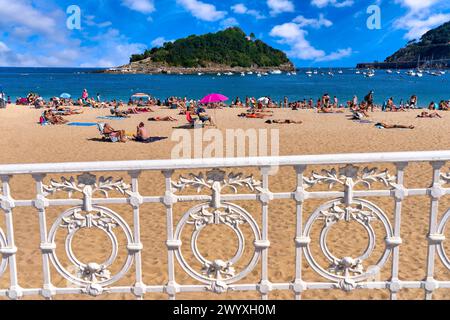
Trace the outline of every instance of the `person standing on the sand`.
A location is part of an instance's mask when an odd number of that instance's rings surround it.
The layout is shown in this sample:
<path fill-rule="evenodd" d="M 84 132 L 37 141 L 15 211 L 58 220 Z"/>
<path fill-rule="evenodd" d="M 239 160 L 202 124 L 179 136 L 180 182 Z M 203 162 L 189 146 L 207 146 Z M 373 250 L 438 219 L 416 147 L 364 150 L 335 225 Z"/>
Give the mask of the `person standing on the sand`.
<path fill-rule="evenodd" d="M 371 91 L 365 96 L 364 100 L 366 101 L 367 105 L 367 111 L 370 107 L 372 112 L 374 111 L 374 107 L 373 100 L 374 102 L 374 98 L 373 96 L 374 92 L 373 90 Z"/>
<path fill-rule="evenodd" d="M 82 93 L 82 98 L 85 102 L 88 98 L 89 96 L 87 89 L 84 89 Z"/>

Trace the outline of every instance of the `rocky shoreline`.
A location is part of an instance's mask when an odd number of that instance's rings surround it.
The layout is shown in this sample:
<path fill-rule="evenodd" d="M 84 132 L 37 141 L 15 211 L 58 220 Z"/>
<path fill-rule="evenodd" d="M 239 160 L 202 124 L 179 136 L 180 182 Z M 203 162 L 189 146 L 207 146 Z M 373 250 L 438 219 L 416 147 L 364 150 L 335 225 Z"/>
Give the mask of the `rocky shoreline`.
<path fill-rule="evenodd" d="M 295 66 L 292 64 L 286 64 L 278 66 L 268 67 L 251 67 L 247 68 L 243 67 L 235 67 L 220 65 L 213 65 L 205 67 L 197 67 L 191 68 L 167 66 L 168 65 L 156 65 L 152 63 L 141 63 L 133 63 L 115 68 L 111 68 L 106 70 L 98 71 L 99 73 L 118 74 L 206 74 L 245 73 L 251 72 L 256 73 L 268 73 L 277 70 L 284 72 L 292 72 L 296 70 Z"/>

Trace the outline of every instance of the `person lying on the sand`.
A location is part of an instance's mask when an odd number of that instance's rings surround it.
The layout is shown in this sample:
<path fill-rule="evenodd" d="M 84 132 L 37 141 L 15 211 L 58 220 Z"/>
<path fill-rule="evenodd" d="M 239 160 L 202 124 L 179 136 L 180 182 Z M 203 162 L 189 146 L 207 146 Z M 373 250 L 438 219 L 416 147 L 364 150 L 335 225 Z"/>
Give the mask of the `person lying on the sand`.
<path fill-rule="evenodd" d="M 389 129 L 414 129 L 415 127 L 411 125 L 410 126 L 400 125 L 392 125 L 386 124 L 382 122 L 380 122 L 375 124 L 375 127 Z"/>
<path fill-rule="evenodd" d="M 152 117 L 147 120 L 150 121 L 169 121 L 173 122 L 174 121 L 178 121 L 178 120 L 170 116 L 165 116 L 167 117 Z"/>
<path fill-rule="evenodd" d="M 265 123 L 270 124 L 301 124 L 304 122 L 300 121 L 297 121 L 289 119 L 280 120 L 274 119 L 275 120 L 268 119 L 270 120 L 265 121 Z"/>
<path fill-rule="evenodd" d="M 130 118 L 130 117 L 127 112 L 121 111 L 119 110 L 117 106 L 114 108 L 110 109 L 111 114 L 116 117 L 129 118 Z"/>
<path fill-rule="evenodd" d="M 104 130 L 103 128 L 103 132 L 105 135 L 109 135 L 112 138 L 117 138 L 118 140 L 119 141 L 123 143 L 127 142 L 127 137 L 125 131 L 126 130 L 115 130 L 115 129 L 111 127 L 109 123 L 105 123 Z"/>
<path fill-rule="evenodd" d="M 79 109 L 73 109 L 69 107 L 66 107 L 60 106 L 56 108 L 56 112 L 57 111 L 61 114 L 68 116 L 69 115 L 75 115 L 82 114 L 83 112 L 83 110 Z"/>
<path fill-rule="evenodd" d="M 418 114 L 417 118 L 442 118 L 440 114 L 436 112 L 428 113 L 430 112 L 424 111 L 419 115 Z"/>
<path fill-rule="evenodd" d="M 252 112 L 248 113 L 242 113 L 237 116 L 246 118 L 255 119 L 262 119 L 266 117 L 271 117 L 272 115 L 273 114 L 269 114 L 258 112 Z"/>
<path fill-rule="evenodd" d="M 130 114 L 137 114 L 141 113 L 154 112 L 150 107 L 131 107 L 133 108 L 129 108 L 127 113 Z"/>
<path fill-rule="evenodd" d="M 336 110 L 330 107 L 326 108 L 327 107 L 323 107 L 318 110 L 319 113 L 344 113 L 344 110 L 340 109 Z"/>
<path fill-rule="evenodd" d="M 136 141 L 140 142 L 144 142 L 148 141 L 151 138 L 150 135 L 145 127 L 145 124 L 142 122 L 138 125 L 136 135 L 133 136 Z"/>
<path fill-rule="evenodd" d="M 54 125 L 65 124 L 69 122 L 57 114 L 56 116 L 51 110 L 50 110 L 46 110 L 44 113 L 44 118 L 49 122 Z"/>

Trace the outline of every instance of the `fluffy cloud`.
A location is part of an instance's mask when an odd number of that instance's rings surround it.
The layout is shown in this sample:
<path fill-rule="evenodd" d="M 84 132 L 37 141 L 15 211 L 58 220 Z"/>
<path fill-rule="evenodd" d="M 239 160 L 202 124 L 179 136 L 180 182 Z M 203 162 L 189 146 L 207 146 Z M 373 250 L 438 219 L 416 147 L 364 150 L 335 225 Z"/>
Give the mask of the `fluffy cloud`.
<path fill-rule="evenodd" d="M 248 9 L 245 4 L 241 3 L 240 3 L 231 7 L 231 9 L 234 13 L 239 14 L 245 14 L 253 16 L 257 19 L 263 19 L 266 17 L 259 12 L 259 11 L 251 9 Z"/>
<path fill-rule="evenodd" d="M 122 0 L 122 4 L 132 10 L 143 13 L 144 14 L 149 14 L 155 11 L 155 8 L 153 0 Z"/>
<path fill-rule="evenodd" d="M 345 49 L 340 49 L 337 51 L 330 54 L 326 55 L 322 57 L 317 58 L 316 61 L 320 62 L 329 61 L 334 61 L 339 60 L 346 57 L 350 56 L 353 52 L 352 48 L 349 48 Z"/>
<path fill-rule="evenodd" d="M 267 4 L 270 9 L 270 11 L 271 15 L 275 15 L 286 12 L 293 12 L 295 11 L 295 7 L 292 1 L 288 0 L 267 0 Z"/>
<path fill-rule="evenodd" d="M 0 0 L 0 25 L 3 31 L 11 27 L 20 27 L 22 31 L 43 33 L 46 34 L 50 34 L 55 33 L 56 27 L 56 23 L 54 18 L 47 15 L 45 15 L 33 7 L 28 1 L 20 0 L 13 1 L 9 0 Z"/>
<path fill-rule="evenodd" d="M 297 17 L 292 21 L 300 26 L 298 27 L 303 27 L 310 26 L 317 29 L 323 27 L 321 26 L 327 27 L 331 27 L 333 24 L 330 20 L 326 19 L 323 14 L 320 14 L 318 19 L 309 19 L 302 16 L 301 15 Z"/>
<path fill-rule="evenodd" d="M 225 18 L 222 22 L 221 20 L 221 27 L 225 29 L 230 27 L 234 27 L 239 25 L 239 23 L 235 18 L 231 17 L 226 19 Z"/>
<path fill-rule="evenodd" d="M 323 8 L 329 6 L 337 7 L 337 8 L 353 6 L 354 2 L 353 0 L 346 0 L 342 1 L 334 0 L 312 0 L 310 4 L 319 8 Z"/>
<path fill-rule="evenodd" d="M 8 0 L 0 0 L 0 25 L 2 32 L 0 36 L 0 66 L 42 67 L 101 66 L 109 67 L 127 63 L 131 54 L 141 52 L 147 47 L 143 44 L 131 42 L 117 30 L 110 27 L 110 22 L 97 23 L 94 16 L 84 16 L 83 22 L 86 27 L 82 32 L 72 32 L 66 28 L 66 13 L 60 9 L 52 9 L 40 7 L 27 0 L 16 0 L 12 2 Z"/>
<path fill-rule="evenodd" d="M 223 11 L 218 11 L 214 5 L 206 3 L 196 0 L 177 0 L 177 3 L 182 6 L 188 11 L 195 17 L 201 20 L 212 22 L 213 21 L 217 21 L 222 19 L 226 16 L 227 12 Z"/>
<path fill-rule="evenodd" d="M 405 39 L 410 40 L 419 38 L 428 31 L 446 22 L 450 21 L 450 14 L 442 13 L 437 13 L 436 7 L 444 1 L 441 0 L 394 0 L 399 4 L 409 9 L 405 16 L 403 16 L 394 21 L 393 26 L 396 29 L 407 30 L 407 32 L 404 36 Z"/>
<path fill-rule="evenodd" d="M 277 38 L 280 38 L 279 43 L 290 45 L 290 49 L 287 53 L 289 57 L 305 60 L 313 60 L 318 62 L 339 60 L 352 54 L 352 48 L 342 49 L 327 55 L 325 51 L 314 48 L 306 38 L 307 32 L 301 28 L 299 24 L 292 22 L 276 26 L 270 31 L 270 36 Z"/>
<path fill-rule="evenodd" d="M 154 47 L 162 47 L 165 43 L 170 42 L 174 42 L 174 40 L 167 40 L 163 37 L 159 37 L 155 39 L 151 42 L 151 46 Z"/>
<path fill-rule="evenodd" d="M 395 0 L 395 2 L 400 4 L 410 9 L 410 10 L 415 12 L 420 10 L 429 8 L 434 5 L 438 3 L 443 0 Z"/>
<path fill-rule="evenodd" d="M 408 31 L 404 36 L 405 39 L 410 40 L 420 38 L 424 34 L 431 29 L 436 27 L 446 22 L 450 21 L 450 14 L 435 14 L 428 17 L 422 20 L 413 14 L 410 14 L 406 16 L 399 19 L 394 22 L 394 27 L 397 29 L 403 29 Z"/>

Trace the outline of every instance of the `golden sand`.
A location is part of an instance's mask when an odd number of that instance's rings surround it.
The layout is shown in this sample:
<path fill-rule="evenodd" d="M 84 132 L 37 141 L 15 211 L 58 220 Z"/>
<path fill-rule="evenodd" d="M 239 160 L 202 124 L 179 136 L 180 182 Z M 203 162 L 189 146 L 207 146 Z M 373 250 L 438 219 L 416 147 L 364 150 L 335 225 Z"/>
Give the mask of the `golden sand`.
<path fill-rule="evenodd" d="M 450 113 L 442 113 L 443 119 L 416 119 L 417 111 L 393 113 L 374 113 L 370 119 L 391 124 L 415 125 L 415 130 L 378 129 L 372 124 L 363 124 L 350 121 L 343 114 L 323 115 L 307 111 L 276 110 L 273 118 L 301 120 L 302 125 L 267 125 L 260 119 L 243 119 L 236 117 L 243 109 L 209 111 L 222 131 L 228 128 L 276 128 L 280 130 L 280 155 L 291 155 L 439 150 L 450 150 Z M 42 111 L 21 107 L 10 106 L 5 110 L 0 110 L 1 153 L 0 164 L 157 159 L 168 159 L 176 142 L 170 139 L 173 128 L 185 124 L 185 118 L 170 110 L 159 110 L 154 113 L 135 115 L 123 121 L 109 121 L 114 128 L 134 132 L 139 121 L 144 121 L 152 135 L 170 138 L 150 144 L 131 142 L 125 144 L 101 142 L 97 127 L 41 126 L 37 124 Z M 411 197 L 404 200 L 402 216 L 402 233 L 403 243 L 400 248 L 400 280 L 419 280 L 425 278 L 429 211 L 429 197 Z M 289 282 L 293 280 L 295 267 L 294 243 L 295 231 L 295 203 L 291 200 L 277 200 L 270 203 L 269 237 L 271 242 L 269 257 L 269 274 L 271 282 Z M 147 285 L 158 285 L 167 283 L 165 207 L 160 204 L 146 204 L 141 207 L 144 281 Z M 42 260 L 39 248 L 39 228 L 37 211 L 32 208 L 15 208 L 14 213 L 16 246 L 20 285 L 25 288 L 38 288 L 42 286 Z M 355 256 L 363 250 L 368 234 L 343 224 L 331 232 L 329 238 L 330 247 L 337 256 Z M 199 244 L 204 256 L 210 259 L 231 256 L 235 247 L 234 237 L 226 229 L 213 227 L 201 235 Z M 102 233 L 84 229 L 75 239 L 75 250 L 80 260 L 101 262 L 109 253 L 109 243 Z M 303 299 L 385 299 L 389 297 L 389 290 L 358 290 L 348 293 L 337 290 L 314 290 L 303 293 Z M 405 178 L 406 187 L 429 187 L 432 175 L 430 164 L 423 163 L 407 166 Z M 140 193 L 146 195 L 160 195 L 165 191 L 162 173 L 144 173 L 140 181 Z M 32 177 L 19 175 L 11 180 L 12 193 L 15 199 L 33 199 L 35 190 Z M 278 174 L 270 179 L 270 190 L 290 192 L 295 189 L 295 176 L 293 168 L 282 168 Z M 219 296 L 214 294 L 178 294 L 178 299 L 257 299 L 259 295 L 253 292 L 236 292 Z M 109 110 L 85 110 L 84 114 L 67 117 L 71 122 L 98 122 L 97 116 L 109 115 Z M 393 200 L 389 198 L 371 198 L 389 217 L 393 221 Z M 259 203 L 236 202 L 251 213 L 261 223 L 261 208 Z M 423 290 L 403 289 L 399 294 L 399 299 L 423 299 Z M 111 205 L 110 209 L 118 211 L 131 226 L 132 222 L 131 209 L 125 206 Z M 308 217 L 324 200 L 307 200 L 304 207 L 304 218 Z M 303 269 L 305 281 L 324 281 L 304 262 Z M 443 280 L 450 278 L 450 272 L 438 261 L 436 267 L 436 278 Z M 194 203 L 175 204 L 175 221 L 177 221 Z M 177 118 L 179 122 L 147 122 L 148 117 L 167 115 Z M 53 207 L 47 211 L 49 224 L 68 207 Z M 270 299 L 293 299 L 293 292 L 272 291 Z M 177 282 L 183 284 L 195 284 L 177 265 Z M 260 268 L 258 267 L 240 283 L 259 282 Z M 116 285 L 133 285 L 134 268 Z M 434 294 L 437 299 L 450 299 L 449 289 L 440 289 Z M 64 287 L 66 283 L 53 269 L 52 276 L 54 285 Z M 103 295 L 97 299 L 131 299 L 132 295 Z M 441 200 L 439 214 L 443 215 L 450 206 L 448 197 Z M 9 274 L 7 271 L 0 280 L 0 288 L 8 288 Z M 382 270 L 381 279 L 390 279 L 390 262 Z M 146 294 L 145 299 L 166 299 L 166 294 Z M 383 251 L 383 243 L 378 240 L 375 255 Z M 259 178 L 257 170 L 245 170 L 244 173 L 253 173 Z M 321 168 L 307 168 L 307 173 Z M 252 254 L 247 249 L 244 260 Z M 123 178 L 129 183 L 129 177 L 124 173 Z M 125 248 L 121 246 L 122 262 Z M 72 298 L 58 295 L 57 299 Z M 380 165 L 380 169 L 393 167 Z M 449 253 L 450 247 L 447 241 L 446 248 Z M 3 216 L 0 226 L 4 229 Z M 64 253 L 59 246 L 57 252 Z M 317 253 L 317 245 L 312 250 Z M 181 173 L 175 172 L 175 178 Z"/>

